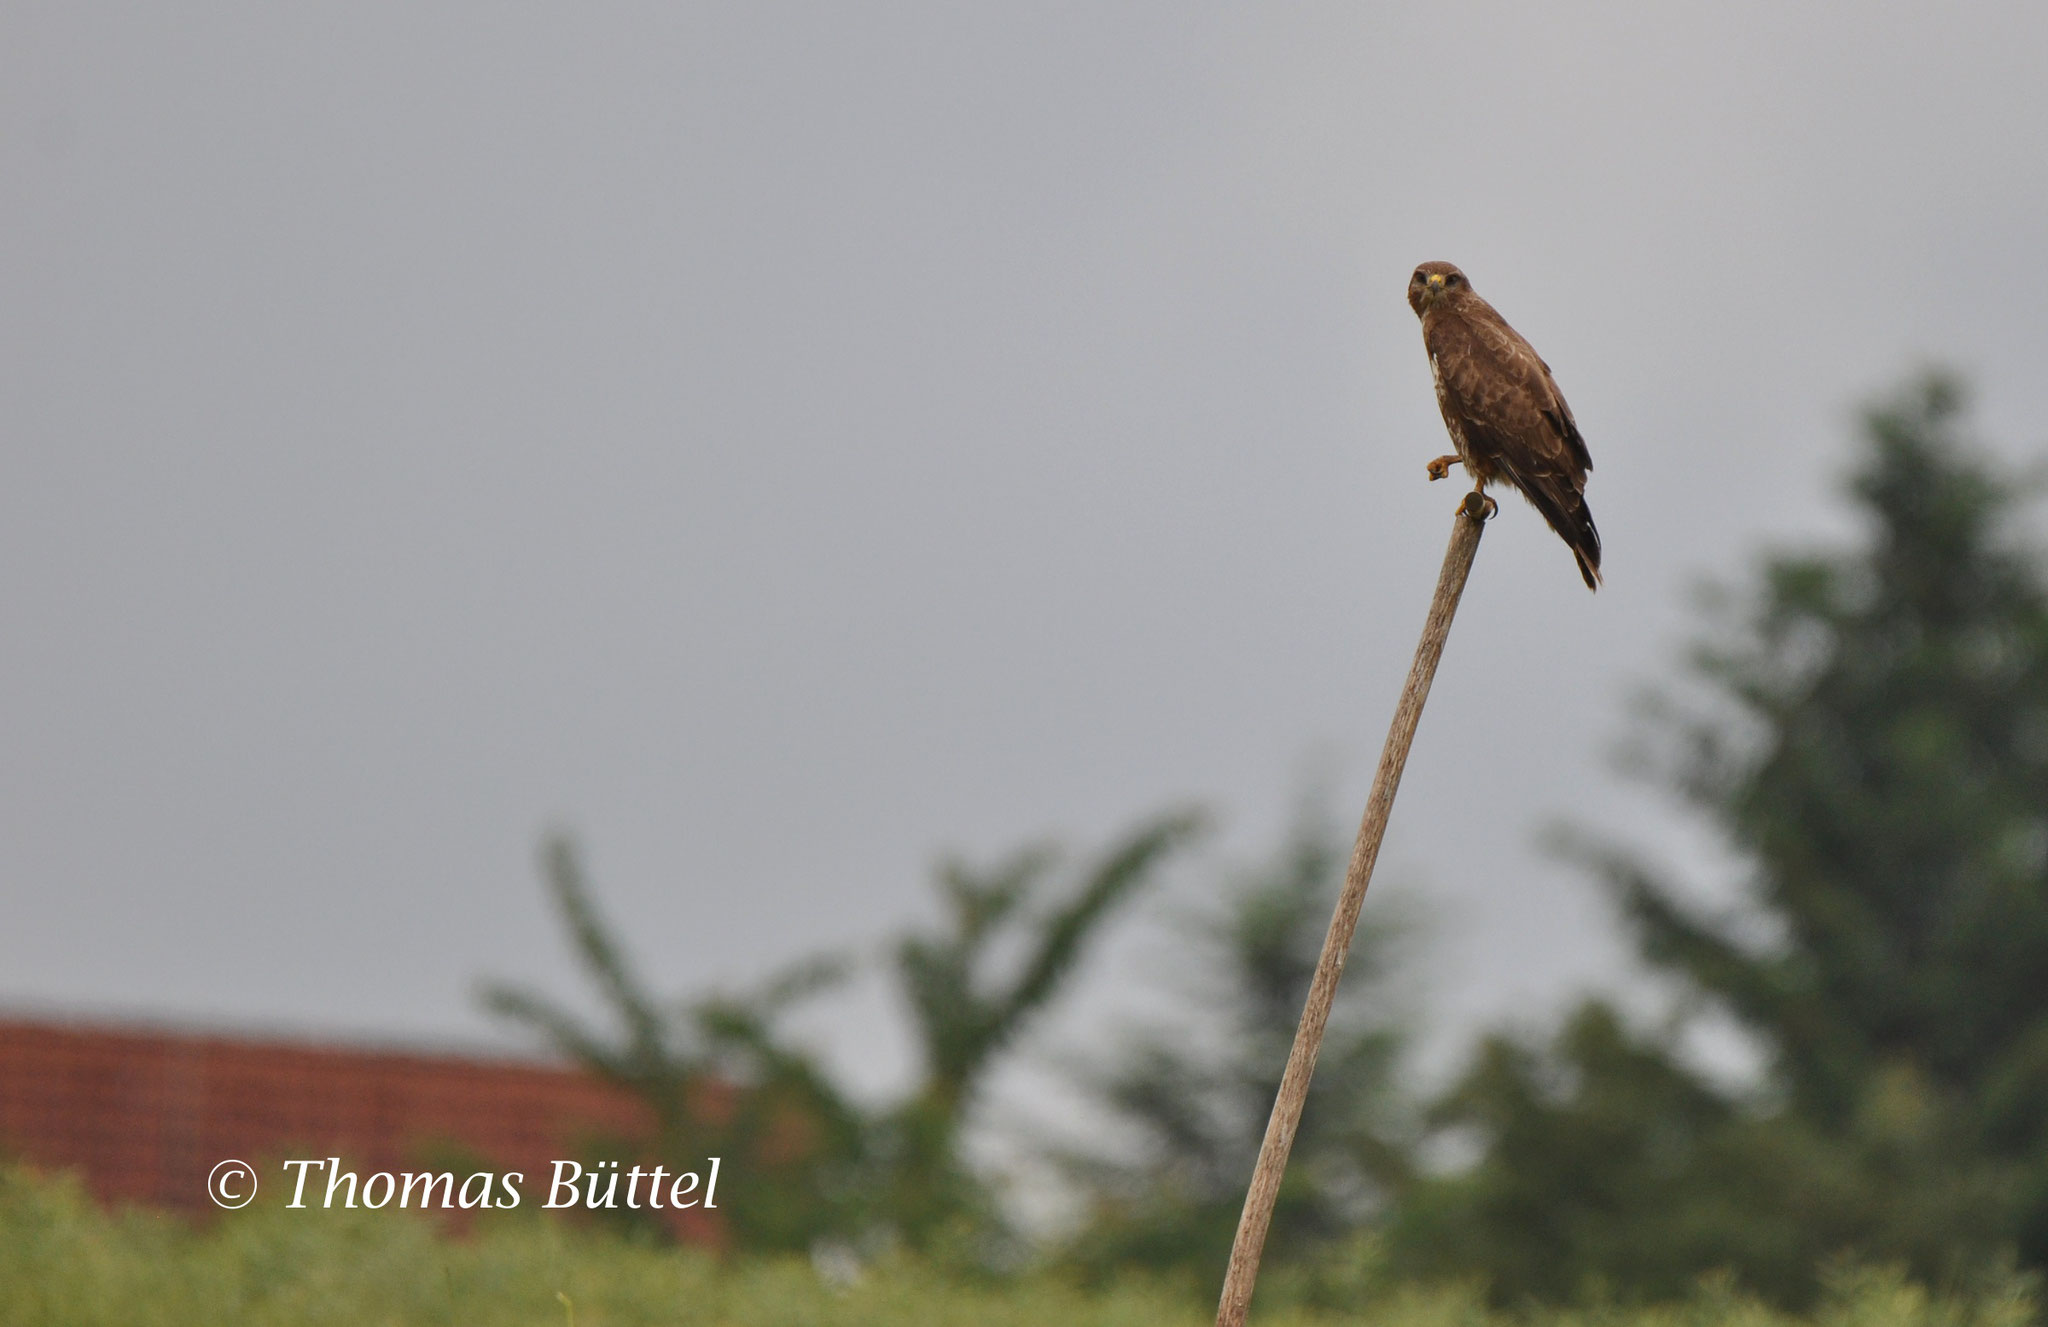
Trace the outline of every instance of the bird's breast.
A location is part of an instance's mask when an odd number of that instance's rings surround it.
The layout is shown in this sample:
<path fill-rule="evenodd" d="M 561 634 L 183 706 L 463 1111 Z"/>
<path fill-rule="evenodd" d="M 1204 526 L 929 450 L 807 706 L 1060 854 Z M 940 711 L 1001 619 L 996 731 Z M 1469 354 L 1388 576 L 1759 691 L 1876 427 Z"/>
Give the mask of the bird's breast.
<path fill-rule="evenodd" d="M 1471 456 L 1460 423 L 1459 413 L 1453 407 L 1437 355 L 1432 353 L 1429 358 L 1435 392 L 1446 427 L 1457 453 L 1470 466 Z"/>

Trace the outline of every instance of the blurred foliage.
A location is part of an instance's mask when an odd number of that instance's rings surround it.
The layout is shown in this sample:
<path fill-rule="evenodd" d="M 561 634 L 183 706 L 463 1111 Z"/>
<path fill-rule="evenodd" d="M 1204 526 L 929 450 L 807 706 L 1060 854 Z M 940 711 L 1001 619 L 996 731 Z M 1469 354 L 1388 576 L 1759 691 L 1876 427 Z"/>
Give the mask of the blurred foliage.
<path fill-rule="evenodd" d="M 933 1231 L 989 1230 L 999 1224 L 987 1196 L 960 1159 L 960 1134 L 982 1083 L 1000 1055 L 1072 975 L 1087 943 L 1111 913 L 1151 879 L 1162 857 L 1201 830 L 1199 814 L 1184 812 L 1162 816 L 1140 827 L 1082 872 L 1062 900 L 1038 912 L 1031 909 L 1060 855 L 1047 845 L 1024 850 L 985 872 L 956 859 L 942 864 L 937 881 L 945 909 L 940 930 L 907 934 L 894 948 L 894 971 L 910 1013 L 923 1065 L 922 1081 L 908 1100 L 882 1120 L 878 1138 L 890 1178 L 888 1209 L 895 1227 L 921 1246 Z M 1012 964 L 1000 961 L 1005 948 L 1022 951 Z"/>
<path fill-rule="evenodd" d="M 1936 376 L 1868 416 L 1869 450 L 1850 487 L 1870 526 L 1867 546 L 1848 557 L 1785 557 L 1772 562 L 1743 622 L 1700 644 L 1692 668 L 1720 702 L 1720 713 L 1688 713 L 1674 702 L 1663 707 L 1662 764 L 1671 785 L 1755 864 L 1751 906 L 1784 940 L 1760 946 L 1688 907 L 1680 893 L 1645 871 L 1611 871 L 1648 958 L 1684 978 L 1765 1038 L 1800 1113 L 1836 1129 L 1849 1127 L 1875 1075 L 1904 1066 L 1932 1093 L 1977 1116 L 1982 1145 L 2017 1156 L 2040 1153 L 2048 1132 L 2048 961 L 2048 594 L 2037 559 L 2011 541 L 2012 508 L 2022 493 L 1960 438 L 1961 389 Z"/>
<path fill-rule="evenodd" d="M 1497 1034 L 1484 1040 L 1462 1080 L 1431 1113 L 1437 1128 L 1481 1147 L 1476 1165 L 1419 1183 L 1407 1194 L 1386 1231 L 1387 1275 L 1433 1281 L 1483 1276 L 1498 1304 L 1665 1300 L 1682 1296 L 1705 1272 L 1730 1271 L 1746 1289 L 1786 1305 L 1811 1304 L 1832 1261 L 1846 1255 L 1909 1257 L 1946 1285 L 1980 1284 L 2008 1273 L 1999 1251 L 1995 1179 L 1965 1156 L 1905 1082 L 1878 1084 L 1872 1114 L 1848 1134 L 1826 1134 L 1794 1111 L 1770 1108 L 1711 1086 L 1683 1063 L 1669 1030 L 1633 1034 L 1613 1007 L 1597 999 L 1584 1003 L 1546 1045 Z M 1970 1257 L 1940 1256 L 1960 1246 Z"/>
<path fill-rule="evenodd" d="M 939 932 L 907 935 L 896 944 L 894 970 L 914 1022 L 923 1060 L 920 1083 L 904 1102 L 883 1110 L 865 1109 L 836 1084 L 818 1056 L 786 1035 L 788 1011 L 844 981 L 851 968 L 842 958 L 823 956 L 803 961 L 754 990 L 667 1004 L 654 997 L 599 914 L 570 843 L 552 838 L 542 852 L 546 881 L 578 956 L 616 1026 L 599 1030 L 542 994 L 499 982 L 484 986 L 486 1008 L 539 1032 L 555 1050 L 641 1098 L 658 1123 L 655 1139 L 622 1145 L 670 1158 L 722 1157 L 727 1189 L 747 1196 L 722 1208 L 729 1243 L 742 1250 L 798 1252 L 834 1248 L 868 1257 L 894 1242 L 950 1254 L 969 1264 L 1001 1261 L 1007 1236 L 997 1205 L 959 1156 L 960 1133 L 981 1081 L 1033 1017 L 1056 997 L 1100 926 L 1151 877 L 1164 857 L 1199 830 L 1199 817 L 1183 812 L 1159 816 L 1126 835 L 1049 905 L 1038 906 L 1059 854 L 1034 848 L 985 873 L 950 861 L 938 876 L 946 916 Z M 1012 974 L 1003 959 L 1020 952 Z"/>
<path fill-rule="evenodd" d="M 966 1323 L 995 1327 L 1198 1327 L 1211 1313 L 1137 1274 L 1093 1291 L 1045 1274 L 996 1283 L 958 1279 L 921 1260 L 900 1255 L 880 1260 L 851 1280 L 825 1276 L 807 1261 L 791 1257 L 713 1258 L 699 1251 L 653 1248 L 600 1230 L 571 1228 L 526 1211 L 494 1214 L 467 1237 L 451 1237 L 426 1220 L 389 1212 L 290 1210 L 261 1196 L 251 1207 L 195 1228 L 165 1216 L 104 1212 L 75 1186 L 0 1166 L 0 1327 L 192 1327 L 228 1323 L 251 1327 L 442 1327 L 447 1324 L 605 1327 L 689 1323 L 742 1327 L 926 1327 Z M 1379 1327 L 1792 1327 L 2024 1327 L 2036 1314 L 2025 1285 L 2006 1281 L 1965 1296 L 1933 1296 L 1892 1272 L 1841 1269 L 1811 1319 L 1792 1319 L 1708 1281 L 1684 1302 L 1662 1310 L 1624 1311 L 1607 1306 L 1509 1317 L 1489 1312 L 1468 1288 L 1398 1290 L 1372 1302 L 1368 1318 Z M 1271 1307 L 1262 1292 L 1258 1321 L 1271 1327 L 1304 1327 L 1369 1320 L 1364 1311 L 1330 1314 Z"/>
<path fill-rule="evenodd" d="M 1128 1033 L 1111 1063 L 1086 1070 L 1085 1080 L 1134 1145 L 1120 1155 L 1094 1150 L 1065 1158 L 1069 1172 L 1088 1194 L 1087 1219 L 1062 1252 L 1063 1261 L 1104 1283 L 1132 1266 L 1170 1274 L 1213 1298 L 1229 1253 L 1244 1195 L 1339 891 L 1350 844 L 1310 799 L 1272 860 L 1226 877 L 1218 904 L 1189 920 L 1185 965 L 1174 974 L 1178 1004 L 1193 1016 L 1179 1026 Z M 1354 941 L 1275 1211 L 1264 1285 L 1291 1276 L 1296 1297 L 1325 1302 L 1356 1290 L 1373 1261 L 1356 1236 L 1408 1177 L 1411 1123 L 1394 1087 L 1403 1038 L 1386 983 L 1394 947 L 1407 933 L 1384 905 L 1370 909 Z"/>
<path fill-rule="evenodd" d="M 1435 1115 L 1436 1126 L 1478 1151 L 1471 1169 L 1418 1186 L 1389 1233 L 1391 1264 L 1402 1273 L 1487 1277 L 1497 1300 L 1676 1295 L 1702 1270 L 1721 1266 L 1782 1303 L 1810 1301 L 1829 1256 L 1845 1251 L 1957 1286 L 2048 1262 L 2048 590 L 2012 519 L 2026 486 L 2000 471 L 1963 438 L 1961 390 L 1933 374 L 1866 414 L 1864 448 L 1849 486 L 1867 533 L 1848 553 L 1771 558 L 1754 590 L 1710 600 L 1711 628 L 1691 654 L 1684 683 L 1648 706 L 1636 758 L 1736 848 L 1749 873 L 1741 903 L 1716 916 L 1626 851 L 1581 839 L 1579 848 L 1611 885 L 1645 957 L 1691 1004 L 1729 1016 L 1768 1056 L 1766 1082 L 1747 1095 L 1711 1087 L 1678 1053 L 1682 1026 L 1632 1035 L 1610 1007 L 1589 1003 L 1547 1044 L 1492 1037 Z"/>
<path fill-rule="evenodd" d="M 615 1157 L 644 1153 L 660 1159 L 720 1156 L 726 1173 L 741 1179 L 749 1201 L 721 1208 L 731 1242 L 744 1248 L 802 1250 L 821 1239 L 852 1236 L 870 1215 L 861 1174 L 866 1123 L 859 1109 L 838 1090 L 811 1054 L 788 1043 L 779 1027 L 788 1010 L 845 979 L 847 963 L 827 956 L 804 960 L 749 993 L 714 995 L 674 1005 L 655 999 L 599 914 L 571 844 L 558 836 L 542 849 L 545 879 L 581 962 L 618 1026 L 608 1035 L 538 993 L 500 983 L 486 984 L 481 997 L 488 1010 L 538 1030 L 556 1051 L 641 1098 L 656 1120 L 657 1136 L 646 1140 L 588 1140 L 592 1153 Z M 653 1223 L 652 1212 L 619 1217 Z"/>

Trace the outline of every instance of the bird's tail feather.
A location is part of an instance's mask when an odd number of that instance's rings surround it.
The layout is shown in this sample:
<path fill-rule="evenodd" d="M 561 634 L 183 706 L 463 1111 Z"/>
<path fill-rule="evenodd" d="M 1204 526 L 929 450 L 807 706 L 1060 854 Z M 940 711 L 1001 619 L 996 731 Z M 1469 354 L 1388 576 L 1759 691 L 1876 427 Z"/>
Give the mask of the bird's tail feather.
<path fill-rule="evenodd" d="M 1522 489 L 1551 527 L 1570 547 L 1585 583 L 1589 589 L 1597 591 L 1603 582 L 1600 569 L 1601 542 L 1587 503 L 1582 494 L 1573 489 L 1556 490 L 1532 485 Z"/>
<path fill-rule="evenodd" d="M 1569 531 L 1560 527 L 1559 532 L 1571 547 L 1583 579 L 1589 590 L 1597 591 L 1603 582 L 1600 570 L 1601 548 L 1600 539 L 1588 506 L 1581 495 L 1569 513 L 1571 523 Z"/>
<path fill-rule="evenodd" d="M 1602 583 L 1602 578 L 1597 562 L 1590 561 L 1584 552 L 1575 547 L 1573 551 L 1578 566 L 1585 583 L 1589 589 L 1597 591 Z"/>

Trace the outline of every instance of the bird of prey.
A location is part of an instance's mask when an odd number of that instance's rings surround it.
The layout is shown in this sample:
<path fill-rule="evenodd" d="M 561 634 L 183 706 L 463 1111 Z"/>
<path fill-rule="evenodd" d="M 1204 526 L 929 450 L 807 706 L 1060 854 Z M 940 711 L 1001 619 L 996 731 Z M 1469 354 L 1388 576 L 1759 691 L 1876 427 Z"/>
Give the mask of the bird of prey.
<path fill-rule="evenodd" d="M 1571 549 L 1589 590 L 1601 584 L 1599 537 L 1583 493 L 1592 464 L 1587 447 L 1546 363 L 1449 262 L 1426 262 L 1413 271 L 1407 299 L 1420 319 L 1440 409 L 1456 451 L 1428 463 L 1430 480 L 1446 478 L 1450 464 L 1464 463 L 1483 499 L 1486 485 L 1505 478 L 1520 491 Z"/>

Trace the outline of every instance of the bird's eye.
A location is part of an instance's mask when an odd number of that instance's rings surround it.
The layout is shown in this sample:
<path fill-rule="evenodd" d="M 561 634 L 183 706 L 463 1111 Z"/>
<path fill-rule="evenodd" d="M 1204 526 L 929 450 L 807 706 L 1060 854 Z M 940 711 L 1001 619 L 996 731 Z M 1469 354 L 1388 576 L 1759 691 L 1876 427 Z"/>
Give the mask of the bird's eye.
<path fill-rule="evenodd" d="M 1462 283 L 1463 279 L 1462 274 L 1454 272 L 1446 275 L 1446 284 L 1455 286 Z"/>
<path fill-rule="evenodd" d="M 1419 269 L 1413 274 L 1412 281 L 1419 284 L 1426 283 L 1426 276 L 1424 272 Z"/>

